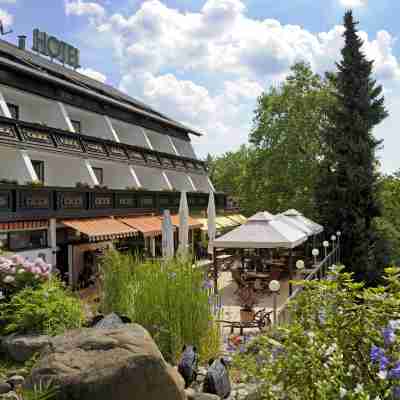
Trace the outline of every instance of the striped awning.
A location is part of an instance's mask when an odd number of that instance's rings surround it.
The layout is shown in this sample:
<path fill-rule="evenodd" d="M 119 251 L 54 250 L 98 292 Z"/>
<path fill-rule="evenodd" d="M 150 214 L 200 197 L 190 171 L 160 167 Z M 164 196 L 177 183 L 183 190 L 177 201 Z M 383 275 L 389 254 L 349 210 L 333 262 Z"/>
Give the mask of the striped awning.
<path fill-rule="evenodd" d="M 122 223 L 139 231 L 146 237 L 149 237 L 161 235 L 162 227 L 162 222 L 161 218 L 154 216 L 147 216 L 137 217 L 131 216 L 133 217 L 125 217 L 117 219 Z"/>
<path fill-rule="evenodd" d="M 24 221 L 4 222 L 0 222 L 0 232 L 19 231 L 32 230 L 36 230 L 47 229 L 49 225 L 49 224 L 48 220 L 33 220 L 29 221 Z"/>
<path fill-rule="evenodd" d="M 226 217 L 230 219 L 239 224 L 242 224 L 247 222 L 247 218 L 240 214 L 234 214 L 232 215 L 226 215 Z"/>
<path fill-rule="evenodd" d="M 202 226 L 201 230 L 206 231 L 208 231 L 208 219 L 206 218 L 197 218 L 198 221 L 201 222 Z M 216 220 L 216 226 L 217 230 L 223 228 L 221 225 L 220 226 Z"/>
<path fill-rule="evenodd" d="M 202 228 L 203 224 L 199 219 L 196 219 L 190 216 L 189 216 L 188 220 L 189 228 L 192 229 Z M 179 227 L 180 222 L 179 215 L 172 215 L 171 217 L 172 223 L 174 226 Z"/>
<path fill-rule="evenodd" d="M 113 218 L 107 217 L 102 217 L 100 218 L 77 219 L 69 220 L 63 220 L 62 223 L 88 237 L 90 241 L 104 241 L 133 236 L 137 234 L 137 230 Z"/>
<path fill-rule="evenodd" d="M 229 218 L 224 216 L 220 216 L 216 218 L 216 223 L 222 227 L 225 228 L 235 227 L 241 224 L 237 222 L 236 222 Z"/>

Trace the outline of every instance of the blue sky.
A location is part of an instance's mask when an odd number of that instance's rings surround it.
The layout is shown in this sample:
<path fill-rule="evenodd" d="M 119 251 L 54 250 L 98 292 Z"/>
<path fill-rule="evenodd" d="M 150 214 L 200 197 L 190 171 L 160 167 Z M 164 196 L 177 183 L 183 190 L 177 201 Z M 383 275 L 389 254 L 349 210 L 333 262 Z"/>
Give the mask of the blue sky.
<path fill-rule="evenodd" d="M 321 73 L 333 69 L 342 45 L 342 17 L 345 9 L 351 7 L 360 21 L 360 34 L 365 42 L 364 50 L 368 57 L 375 60 L 375 71 L 378 81 L 383 84 L 390 117 L 376 129 L 376 135 L 384 140 L 384 148 L 379 154 L 383 171 L 391 172 L 400 168 L 399 146 L 400 106 L 400 43 L 396 40 L 400 35 L 400 26 L 397 19 L 400 14 L 400 1 L 394 0 L 127 0 L 0 0 L 0 19 L 15 32 L 3 38 L 15 42 L 17 34 L 27 34 L 30 48 L 33 28 L 37 27 L 57 36 L 81 49 L 82 72 L 119 88 L 177 119 L 203 131 L 205 135 L 200 139 L 193 139 L 198 155 L 216 154 L 235 149 L 247 140 L 257 96 L 271 85 L 277 85 L 286 76 L 291 65 L 300 59 L 309 62 L 314 70 Z"/>

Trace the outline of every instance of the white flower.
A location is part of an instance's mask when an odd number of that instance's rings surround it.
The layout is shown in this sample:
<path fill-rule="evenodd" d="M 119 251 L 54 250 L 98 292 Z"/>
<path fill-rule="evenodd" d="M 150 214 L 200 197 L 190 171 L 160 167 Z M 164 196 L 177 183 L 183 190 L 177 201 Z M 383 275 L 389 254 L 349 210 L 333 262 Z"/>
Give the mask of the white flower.
<path fill-rule="evenodd" d="M 389 323 L 389 327 L 394 330 L 400 329 L 400 320 L 390 320 Z"/>
<path fill-rule="evenodd" d="M 326 350 L 325 355 L 326 356 L 328 357 L 337 350 L 337 345 L 334 343 Z"/>
<path fill-rule="evenodd" d="M 387 371 L 385 370 L 381 370 L 377 375 L 381 380 L 385 380 L 387 377 Z"/>
<path fill-rule="evenodd" d="M 355 391 L 354 392 L 358 394 L 362 392 L 363 390 L 363 385 L 359 383 L 356 385 Z"/>
<path fill-rule="evenodd" d="M 345 388 L 341 387 L 340 386 L 339 394 L 341 399 L 345 397 L 347 393 L 347 390 Z"/>
<path fill-rule="evenodd" d="M 25 270 L 21 268 L 22 269 L 19 269 L 17 273 L 20 274 L 24 273 L 25 271 Z"/>
<path fill-rule="evenodd" d="M 379 395 L 373 400 L 381 400 L 381 397 Z"/>
<path fill-rule="evenodd" d="M 3 280 L 3 282 L 7 284 L 7 283 L 11 283 L 15 281 L 15 278 L 13 276 L 7 275 Z"/>
<path fill-rule="evenodd" d="M 350 364 L 348 368 L 351 372 L 355 367 L 355 365 L 354 364 Z"/>

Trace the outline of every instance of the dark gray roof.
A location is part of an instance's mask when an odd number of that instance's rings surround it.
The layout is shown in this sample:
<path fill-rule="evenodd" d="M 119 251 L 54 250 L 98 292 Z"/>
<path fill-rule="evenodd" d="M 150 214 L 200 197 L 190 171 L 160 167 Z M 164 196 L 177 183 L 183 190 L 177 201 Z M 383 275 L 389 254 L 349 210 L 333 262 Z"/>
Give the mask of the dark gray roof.
<path fill-rule="evenodd" d="M 4 56 L 10 57 L 16 61 L 39 71 L 43 71 L 58 78 L 64 79 L 78 86 L 95 91 L 100 94 L 129 105 L 131 105 L 153 115 L 167 120 L 190 133 L 201 135 L 198 131 L 191 129 L 159 112 L 142 102 L 109 85 L 96 80 L 89 77 L 55 62 L 53 62 L 28 50 L 21 50 L 16 46 L 6 41 L 0 39 L 0 54 Z"/>

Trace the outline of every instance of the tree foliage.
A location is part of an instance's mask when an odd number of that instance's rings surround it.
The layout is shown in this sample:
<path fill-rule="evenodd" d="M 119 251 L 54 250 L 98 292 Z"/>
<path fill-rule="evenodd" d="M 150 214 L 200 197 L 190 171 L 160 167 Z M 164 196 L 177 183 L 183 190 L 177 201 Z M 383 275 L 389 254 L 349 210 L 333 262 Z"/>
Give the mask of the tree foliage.
<path fill-rule="evenodd" d="M 328 122 L 326 115 L 335 99 L 332 93 L 330 80 L 323 78 L 312 72 L 310 66 L 304 63 L 297 63 L 291 69 L 291 73 L 280 86 L 271 88 L 259 97 L 254 120 L 254 126 L 250 134 L 250 145 L 241 147 L 237 152 L 230 152 L 213 160 L 211 169 L 213 181 L 218 189 L 237 196 L 245 212 L 250 214 L 262 209 L 274 212 L 279 212 L 289 208 L 296 208 L 310 216 L 314 216 L 314 189 L 318 164 L 321 154 L 320 132 Z"/>
<path fill-rule="evenodd" d="M 339 71 L 336 77 L 336 103 L 329 113 L 330 124 L 323 131 L 323 151 L 324 157 L 319 174 L 316 195 L 317 205 L 322 224 L 332 232 L 340 229 L 342 233 L 343 262 L 350 270 L 355 272 L 357 279 L 374 279 L 378 273 L 376 269 L 378 264 L 376 255 L 379 242 L 373 226 L 374 218 L 379 216 L 377 164 L 375 154 L 380 142 L 375 139 L 372 132 L 373 128 L 387 116 L 384 106 L 384 99 L 381 95 L 382 89 L 372 77 L 373 62 L 367 60 L 361 49 L 363 42 L 358 35 L 351 11 L 345 14 L 344 20 L 345 30 L 344 34 L 345 45 L 342 51 L 342 60 L 337 66 Z"/>

